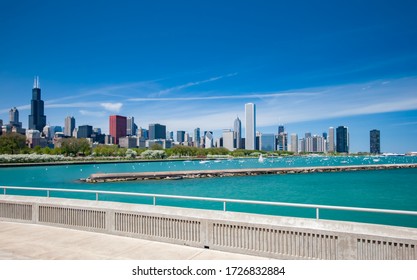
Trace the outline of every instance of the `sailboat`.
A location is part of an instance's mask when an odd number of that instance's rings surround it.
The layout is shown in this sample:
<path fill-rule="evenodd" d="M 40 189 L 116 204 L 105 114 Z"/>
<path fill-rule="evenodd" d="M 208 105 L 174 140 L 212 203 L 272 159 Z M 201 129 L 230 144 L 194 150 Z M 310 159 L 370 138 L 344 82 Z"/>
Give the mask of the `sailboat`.
<path fill-rule="evenodd" d="M 261 163 L 265 162 L 264 161 L 263 155 L 261 153 L 258 159 L 258 162 Z"/>

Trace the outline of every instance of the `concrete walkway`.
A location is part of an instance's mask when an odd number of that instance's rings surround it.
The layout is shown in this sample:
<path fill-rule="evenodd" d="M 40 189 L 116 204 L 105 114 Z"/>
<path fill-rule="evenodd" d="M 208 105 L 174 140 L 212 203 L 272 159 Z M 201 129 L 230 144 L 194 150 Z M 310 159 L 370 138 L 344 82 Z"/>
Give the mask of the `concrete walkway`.
<path fill-rule="evenodd" d="M 132 260 L 260 260 L 266 258 L 217 251 L 151 241 L 125 237 L 68 229 L 32 224 L 5 222 L 0 221 L 0 259 L 7 260 L 51 260 L 55 259 L 60 260 L 119 260 L 117 259 Z"/>

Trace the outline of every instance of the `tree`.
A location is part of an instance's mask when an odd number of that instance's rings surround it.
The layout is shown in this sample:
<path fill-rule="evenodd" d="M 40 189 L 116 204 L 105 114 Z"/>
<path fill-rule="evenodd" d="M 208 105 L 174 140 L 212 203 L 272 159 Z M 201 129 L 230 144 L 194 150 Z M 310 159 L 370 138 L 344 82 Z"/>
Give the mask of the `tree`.
<path fill-rule="evenodd" d="M 97 156 L 116 156 L 118 153 L 118 146 L 116 145 L 98 145 L 98 146 L 94 148 L 94 154 Z"/>
<path fill-rule="evenodd" d="M 151 145 L 150 150 L 163 150 L 163 149 L 162 145 L 158 144 L 159 143 L 155 143 Z"/>
<path fill-rule="evenodd" d="M 72 155 L 74 156 L 78 154 L 88 155 L 91 154 L 91 150 L 90 145 L 87 139 L 81 138 L 82 139 L 72 138 L 65 138 L 67 139 L 63 139 L 61 146 L 61 150 L 63 154 L 68 155 Z"/>
<path fill-rule="evenodd" d="M 7 133 L 0 136 L 0 153 L 5 154 L 17 154 L 21 152 L 26 146 L 26 137 L 23 135 L 16 133 Z"/>

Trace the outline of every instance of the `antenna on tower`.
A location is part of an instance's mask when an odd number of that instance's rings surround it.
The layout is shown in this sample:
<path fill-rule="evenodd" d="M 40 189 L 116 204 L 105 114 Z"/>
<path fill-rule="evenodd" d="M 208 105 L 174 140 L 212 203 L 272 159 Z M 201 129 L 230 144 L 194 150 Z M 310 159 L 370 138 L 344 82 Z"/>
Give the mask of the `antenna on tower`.
<path fill-rule="evenodd" d="M 34 83 L 33 88 L 40 88 L 39 77 L 40 76 L 35 76 L 34 79 Z"/>

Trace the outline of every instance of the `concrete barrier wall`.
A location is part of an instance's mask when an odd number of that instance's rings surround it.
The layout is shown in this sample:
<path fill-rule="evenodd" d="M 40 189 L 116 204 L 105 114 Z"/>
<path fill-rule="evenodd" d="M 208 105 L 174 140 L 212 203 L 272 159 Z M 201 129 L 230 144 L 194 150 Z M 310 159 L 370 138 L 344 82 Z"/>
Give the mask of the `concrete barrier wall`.
<path fill-rule="evenodd" d="M 191 246 L 281 259 L 293 259 L 344 260 L 352 259 L 381 260 L 388 259 L 417 260 L 417 229 L 356 223 L 271 216 L 206 210 L 202 210 L 96 201 L 14 196 L 0 196 L 0 220 L 18 222 L 39 224 L 112 234 Z"/>

